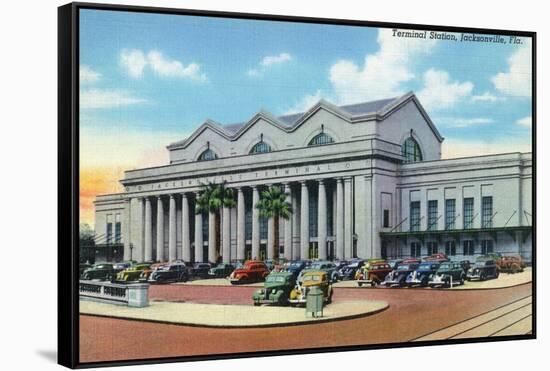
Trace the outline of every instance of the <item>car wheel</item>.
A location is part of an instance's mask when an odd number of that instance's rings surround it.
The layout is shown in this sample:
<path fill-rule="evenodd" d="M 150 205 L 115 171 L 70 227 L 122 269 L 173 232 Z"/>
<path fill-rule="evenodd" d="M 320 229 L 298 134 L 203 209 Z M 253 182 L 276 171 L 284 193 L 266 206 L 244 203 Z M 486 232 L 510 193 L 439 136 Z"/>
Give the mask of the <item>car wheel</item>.
<path fill-rule="evenodd" d="M 253 305 L 256 306 L 260 306 L 260 303 L 255 301 Z"/>
<path fill-rule="evenodd" d="M 362 282 L 358 282 L 358 286 L 361 287 L 362 287 L 363 283 Z"/>
<path fill-rule="evenodd" d="M 465 281 L 464 276 L 461 276 L 460 281 L 460 285 L 464 285 Z"/>
<path fill-rule="evenodd" d="M 480 281 L 484 281 L 486 280 L 486 276 L 485 273 L 481 273 L 480 276 Z"/>

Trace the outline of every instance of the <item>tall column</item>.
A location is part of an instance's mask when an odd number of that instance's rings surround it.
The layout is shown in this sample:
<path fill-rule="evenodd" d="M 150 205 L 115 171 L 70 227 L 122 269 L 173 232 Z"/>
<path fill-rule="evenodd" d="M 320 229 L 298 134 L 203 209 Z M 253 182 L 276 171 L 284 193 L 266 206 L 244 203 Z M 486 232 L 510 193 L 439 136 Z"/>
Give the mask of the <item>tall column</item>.
<path fill-rule="evenodd" d="M 162 197 L 158 195 L 157 200 L 157 227 L 156 242 L 157 240 L 156 247 L 156 261 L 164 261 L 164 210 L 163 206 Z"/>
<path fill-rule="evenodd" d="M 224 263 L 231 263 L 231 247 L 230 242 L 231 244 L 230 227 L 230 208 L 224 206 L 222 209 L 222 229 L 223 227 L 222 234 L 222 257 Z"/>
<path fill-rule="evenodd" d="M 145 205 L 144 238 L 145 239 L 144 246 L 144 261 L 153 261 L 152 250 L 153 241 L 152 234 L 152 212 L 151 201 L 149 197 L 145 197 Z"/>
<path fill-rule="evenodd" d="M 124 228 L 123 227 L 122 241 L 124 245 L 123 258 L 125 261 L 132 260 L 132 254 L 133 256 L 132 248 L 130 232 L 131 228 L 131 205 L 132 199 L 128 198 L 124 203 L 124 216 L 122 221 Z"/>
<path fill-rule="evenodd" d="M 252 259 L 259 259 L 260 255 L 260 238 L 259 211 L 256 207 L 256 205 L 260 199 L 259 195 L 259 191 L 257 186 L 253 186 L 252 209 Z"/>
<path fill-rule="evenodd" d="M 275 225 L 275 221 L 273 217 L 272 217 L 268 219 L 268 228 L 267 249 L 267 259 L 272 259 L 275 255 L 275 251 L 274 247 L 275 239 L 274 233 Z"/>
<path fill-rule="evenodd" d="M 216 263 L 216 248 L 217 250 L 216 241 L 216 217 L 215 213 L 209 212 L 208 239 L 208 261 L 211 263 Z"/>
<path fill-rule="evenodd" d="M 245 247 L 246 241 L 245 224 L 245 202 L 243 189 L 239 187 L 237 198 L 237 208 L 238 206 L 237 215 L 237 259 L 241 261 L 245 259 Z"/>
<path fill-rule="evenodd" d="M 203 245 L 203 217 L 202 213 L 197 212 L 195 208 L 195 253 L 194 262 L 204 262 Z M 199 197 L 198 191 L 196 194 L 196 198 Z"/>
<path fill-rule="evenodd" d="M 292 259 L 296 260 L 300 258 L 300 246 L 299 242 L 300 238 L 300 207 L 298 203 L 297 191 L 290 189 L 291 195 L 291 202 L 293 213 L 291 217 L 292 221 Z"/>
<path fill-rule="evenodd" d="M 318 257 L 322 260 L 326 260 L 327 256 L 327 245 L 326 241 L 327 237 L 327 204 L 326 191 L 325 187 L 324 180 L 320 179 L 318 185 Z"/>
<path fill-rule="evenodd" d="M 344 242 L 345 250 L 344 255 L 346 259 L 353 258 L 353 230 L 352 197 L 352 177 L 345 177 L 344 180 Z"/>
<path fill-rule="evenodd" d="M 182 207 L 182 220 L 181 218 L 182 226 L 182 250 L 181 254 L 182 258 L 185 262 L 190 262 L 191 253 L 190 238 L 190 226 L 189 209 L 189 205 L 187 197 L 185 193 L 181 193 Z"/>
<path fill-rule="evenodd" d="M 341 177 L 336 180 L 337 184 L 336 191 L 336 248 L 336 255 L 337 259 L 344 259 L 344 202 L 344 196 L 343 181 Z"/>
<path fill-rule="evenodd" d="M 293 211 L 288 219 L 284 219 L 284 256 L 286 260 L 292 260 L 292 221 L 294 210 Z M 285 192 L 287 195 L 287 202 L 293 203 L 292 201 L 292 197 L 290 185 L 287 182 L 285 185 Z"/>
<path fill-rule="evenodd" d="M 305 181 L 302 181 L 301 184 L 301 224 L 300 229 L 301 233 L 300 240 L 300 259 L 309 259 L 309 193 L 307 185 Z"/>
<path fill-rule="evenodd" d="M 176 222 L 176 203 L 175 196 L 171 193 L 169 200 L 169 257 L 169 261 L 173 261 L 177 259 L 176 242 L 177 234 L 176 229 L 177 231 Z"/>

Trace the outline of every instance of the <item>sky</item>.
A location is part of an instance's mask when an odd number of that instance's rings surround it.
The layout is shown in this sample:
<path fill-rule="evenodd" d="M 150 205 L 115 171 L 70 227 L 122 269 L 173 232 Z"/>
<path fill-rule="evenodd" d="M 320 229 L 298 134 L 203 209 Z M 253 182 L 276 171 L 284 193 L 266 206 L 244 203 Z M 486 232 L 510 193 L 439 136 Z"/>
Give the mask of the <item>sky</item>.
<path fill-rule="evenodd" d="M 166 145 L 185 138 L 208 118 L 224 124 L 246 121 L 261 109 L 279 115 L 305 111 L 323 98 L 338 105 L 395 97 L 411 91 L 415 93 L 444 137 L 443 158 L 518 151 L 531 152 L 531 41 L 522 37 L 511 43 L 506 35 L 504 43 L 460 41 L 460 34 L 455 34 L 457 41 L 398 37 L 391 29 L 364 27 L 153 14 L 84 9 L 80 11 L 80 203 L 81 221 L 93 225 L 93 201 L 98 194 L 120 192 L 123 170 L 167 164 L 168 160 Z"/>

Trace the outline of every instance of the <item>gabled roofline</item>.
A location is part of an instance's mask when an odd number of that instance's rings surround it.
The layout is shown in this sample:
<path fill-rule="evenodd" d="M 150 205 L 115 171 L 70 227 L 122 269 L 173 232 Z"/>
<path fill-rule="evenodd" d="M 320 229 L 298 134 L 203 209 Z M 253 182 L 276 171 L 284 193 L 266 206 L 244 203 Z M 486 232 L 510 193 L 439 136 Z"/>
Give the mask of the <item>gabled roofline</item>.
<path fill-rule="evenodd" d="M 229 141 L 235 141 L 260 120 L 263 120 L 284 132 L 290 133 L 296 130 L 316 112 L 323 109 L 351 123 L 362 121 L 373 120 L 382 121 L 402 106 L 412 100 L 416 105 L 440 143 L 444 140 L 413 92 L 411 91 L 400 97 L 393 100 L 376 112 L 358 115 L 353 115 L 332 103 L 322 99 L 305 112 L 293 123 L 290 126 L 286 124 L 277 117 L 268 111 L 263 109 L 258 112 L 235 132 L 230 132 L 221 124 L 213 120 L 208 119 L 187 138 L 184 140 L 170 144 L 166 147 L 168 150 L 183 149 L 189 145 L 203 132 L 207 129 L 210 129 L 224 138 Z"/>

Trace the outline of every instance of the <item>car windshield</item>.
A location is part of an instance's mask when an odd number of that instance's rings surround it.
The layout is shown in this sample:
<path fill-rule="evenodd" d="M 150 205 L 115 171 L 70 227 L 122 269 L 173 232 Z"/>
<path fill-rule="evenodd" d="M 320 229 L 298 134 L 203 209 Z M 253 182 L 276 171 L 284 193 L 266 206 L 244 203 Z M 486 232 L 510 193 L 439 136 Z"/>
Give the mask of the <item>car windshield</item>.
<path fill-rule="evenodd" d="M 99 269 L 109 269 L 113 267 L 110 265 L 104 264 L 100 264 L 95 266 L 94 267 L 94 268 Z"/>
<path fill-rule="evenodd" d="M 293 262 L 288 265 L 291 267 L 298 267 L 302 265 L 304 263 L 300 262 Z"/>
<path fill-rule="evenodd" d="M 268 276 L 266 280 L 266 282 L 273 283 L 281 283 L 285 282 L 285 277 L 283 276 Z"/>
<path fill-rule="evenodd" d="M 475 263 L 475 266 L 478 267 L 485 267 L 483 266 L 488 265 L 491 263 L 484 261 L 479 261 Z"/>
<path fill-rule="evenodd" d="M 409 265 L 405 264 L 403 265 L 399 265 L 397 268 L 397 270 L 406 271 L 404 270 L 409 270 Z"/>
<path fill-rule="evenodd" d="M 358 267 L 360 263 L 359 262 L 355 262 L 350 264 L 346 267 L 350 268 L 354 268 Z"/>
<path fill-rule="evenodd" d="M 303 281 L 319 281 L 321 280 L 321 276 L 319 275 L 307 275 L 303 277 Z"/>
<path fill-rule="evenodd" d="M 417 270 L 422 271 L 426 271 L 434 269 L 436 267 L 432 264 L 421 264 L 418 268 Z"/>
<path fill-rule="evenodd" d="M 451 269 L 452 267 L 452 265 L 450 264 L 442 264 L 439 269 L 445 270 L 446 269 Z"/>

